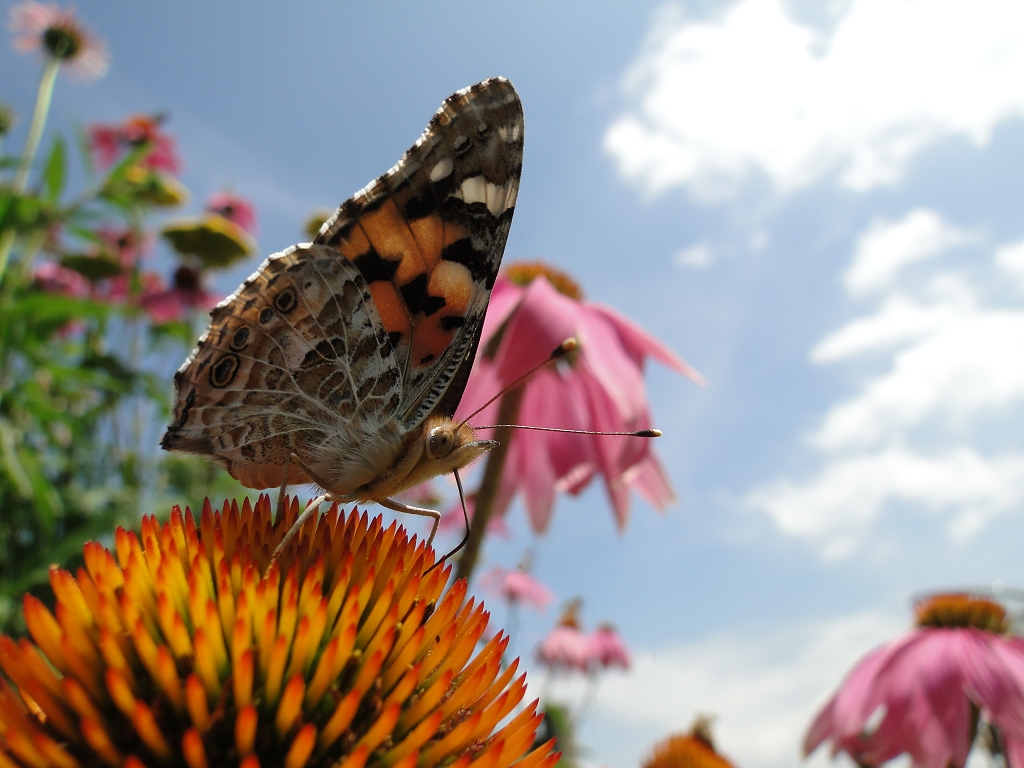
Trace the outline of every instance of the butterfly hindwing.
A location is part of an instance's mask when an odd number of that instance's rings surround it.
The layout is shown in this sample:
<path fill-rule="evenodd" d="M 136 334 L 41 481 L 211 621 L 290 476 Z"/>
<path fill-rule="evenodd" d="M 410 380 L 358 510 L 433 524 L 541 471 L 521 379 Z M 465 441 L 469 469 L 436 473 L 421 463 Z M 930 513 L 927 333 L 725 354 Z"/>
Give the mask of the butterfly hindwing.
<path fill-rule="evenodd" d="M 477 336 L 497 272 L 514 211 L 522 164 L 523 136 L 523 109 L 510 82 L 494 78 L 452 95 L 439 109 L 421 138 L 394 168 L 341 206 L 333 218 L 326 223 L 315 241 L 336 248 L 361 269 L 395 349 L 396 358 L 403 373 L 402 421 L 408 429 L 420 424 L 441 402 L 457 404 L 466 376 L 457 377 L 460 367 L 471 366 Z M 455 378 L 462 380 L 457 391 L 450 389 Z"/>
<path fill-rule="evenodd" d="M 353 453 L 361 438 L 395 415 L 401 400 L 401 382 L 388 339 L 360 271 L 332 250 L 315 246 L 294 248 L 268 259 L 241 288 L 213 311 L 211 326 L 175 379 L 179 397 L 173 421 L 162 441 L 166 449 L 213 455 L 246 487 L 272 487 L 280 483 L 282 470 L 292 453 L 308 457 L 328 441 L 343 441 Z M 309 482 L 298 466 L 289 469 L 290 482 Z"/>

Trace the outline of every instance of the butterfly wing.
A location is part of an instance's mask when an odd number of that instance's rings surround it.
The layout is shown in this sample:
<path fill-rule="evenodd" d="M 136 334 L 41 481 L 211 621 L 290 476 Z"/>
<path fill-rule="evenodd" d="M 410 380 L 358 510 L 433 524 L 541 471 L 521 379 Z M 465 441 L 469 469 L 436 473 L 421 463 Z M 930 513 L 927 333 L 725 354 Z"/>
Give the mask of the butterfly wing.
<path fill-rule="evenodd" d="M 402 371 L 403 393 L 399 418 L 406 429 L 414 429 L 431 413 L 454 414 L 471 368 L 490 292 L 496 278 L 515 207 L 523 156 L 523 110 L 517 94 L 509 81 L 497 77 L 455 93 L 444 102 L 422 136 L 397 165 L 344 204 L 322 228 L 315 242 L 336 249 L 361 270 L 394 348 L 396 361 Z"/>
<path fill-rule="evenodd" d="M 317 478 L 309 478 L 297 465 L 289 467 L 288 482 L 300 483 L 329 478 L 328 487 L 357 487 L 371 482 L 398 456 L 404 434 L 433 413 L 454 413 L 471 368 L 489 295 L 496 276 L 515 205 L 522 160 L 523 117 L 518 97 L 509 82 L 494 78 L 458 92 L 445 101 L 420 139 L 393 169 L 344 203 L 310 246 L 297 246 L 269 258 L 236 292 L 213 311 L 211 325 L 175 378 L 176 400 L 173 421 L 160 443 L 168 450 L 212 456 L 247 488 L 277 487 L 293 452 L 316 470 Z"/>
<path fill-rule="evenodd" d="M 332 250 L 315 245 L 297 246 L 269 258 L 236 292 L 213 311 L 211 325 L 175 378 L 177 397 L 174 418 L 161 443 L 168 450 L 212 456 L 246 487 L 263 488 L 278 486 L 292 453 L 310 459 L 332 443 L 340 456 L 359 456 L 359 443 L 393 421 L 401 401 L 401 377 L 387 333 L 373 304 L 365 280 L 357 268 Z M 372 481 L 373 468 L 333 467 L 330 474 L 345 473 Z M 298 466 L 289 467 L 289 482 L 311 482 Z"/>

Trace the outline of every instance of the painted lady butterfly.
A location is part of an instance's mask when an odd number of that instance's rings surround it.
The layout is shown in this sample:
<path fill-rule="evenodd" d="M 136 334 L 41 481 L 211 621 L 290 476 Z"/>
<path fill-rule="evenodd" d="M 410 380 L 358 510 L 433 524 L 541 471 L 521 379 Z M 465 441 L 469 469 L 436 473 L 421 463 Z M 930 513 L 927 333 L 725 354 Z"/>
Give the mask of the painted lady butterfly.
<path fill-rule="evenodd" d="M 212 457 L 247 488 L 266 489 L 289 483 L 317 483 L 331 500 L 375 502 L 393 510 L 433 516 L 435 531 L 439 513 L 402 504 L 392 497 L 427 479 L 463 467 L 495 444 L 476 439 L 472 427 L 452 420 L 472 367 L 492 286 L 496 278 L 513 215 L 522 165 L 524 123 L 521 103 L 510 82 L 496 77 L 458 92 L 445 100 L 418 141 L 392 169 L 342 204 L 311 244 L 297 245 L 268 258 L 238 290 L 213 310 L 211 324 L 175 377 L 176 401 L 173 419 L 160 444 L 168 450 Z"/>

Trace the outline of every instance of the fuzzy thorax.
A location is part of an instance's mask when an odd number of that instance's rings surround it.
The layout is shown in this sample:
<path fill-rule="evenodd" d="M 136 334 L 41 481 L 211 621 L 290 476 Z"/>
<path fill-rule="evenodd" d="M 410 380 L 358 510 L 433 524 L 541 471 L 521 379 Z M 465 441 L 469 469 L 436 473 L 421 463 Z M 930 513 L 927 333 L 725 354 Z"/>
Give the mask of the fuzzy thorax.
<path fill-rule="evenodd" d="M 356 453 L 324 447 L 310 469 L 311 479 L 335 497 L 364 501 L 380 501 L 394 496 L 427 480 L 466 466 L 496 444 L 490 440 L 478 440 L 472 427 L 445 417 L 436 416 L 427 419 L 422 425 L 400 437 L 390 427 L 397 428 L 397 424 L 387 424 L 364 438 Z"/>

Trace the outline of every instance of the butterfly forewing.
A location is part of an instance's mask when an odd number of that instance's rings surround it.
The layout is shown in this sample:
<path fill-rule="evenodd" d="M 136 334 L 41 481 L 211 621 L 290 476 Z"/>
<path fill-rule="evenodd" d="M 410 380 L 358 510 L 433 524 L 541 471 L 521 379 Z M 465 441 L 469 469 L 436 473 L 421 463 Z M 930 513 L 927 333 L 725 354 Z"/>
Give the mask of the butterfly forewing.
<path fill-rule="evenodd" d="M 475 343 L 511 225 L 522 165 L 523 119 L 521 104 L 510 83 L 495 78 L 452 95 L 436 113 L 423 136 L 390 171 L 340 207 L 316 240 L 336 248 L 359 266 L 370 287 L 403 372 L 402 421 L 410 429 L 432 414 L 462 365 L 471 365 Z M 461 396 L 461 391 L 451 393 L 446 402 Z"/>
<path fill-rule="evenodd" d="M 466 381 L 513 214 L 522 162 L 524 116 L 512 84 L 495 78 L 456 93 L 444 102 L 419 140 L 395 167 L 341 205 L 310 246 L 295 246 L 266 260 L 255 274 L 213 311 L 211 325 L 176 376 L 175 416 L 161 443 L 166 449 L 212 456 L 248 488 L 277 487 L 293 453 L 301 460 L 288 468 L 289 483 L 335 481 L 347 489 L 369 484 L 386 473 L 404 451 L 405 436 L 433 413 L 454 413 Z M 313 467 L 316 477 L 307 476 L 301 466 Z"/>

